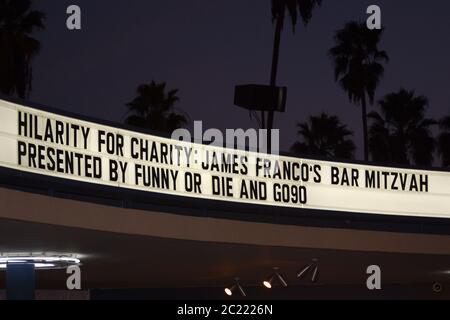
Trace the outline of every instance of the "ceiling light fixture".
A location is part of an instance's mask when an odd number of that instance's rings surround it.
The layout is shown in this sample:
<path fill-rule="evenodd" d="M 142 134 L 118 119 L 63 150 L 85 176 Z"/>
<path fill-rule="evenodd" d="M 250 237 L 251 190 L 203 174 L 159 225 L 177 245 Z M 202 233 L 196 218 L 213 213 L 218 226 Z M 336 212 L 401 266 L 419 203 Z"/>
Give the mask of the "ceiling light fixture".
<path fill-rule="evenodd" d="M 274 267 L 273 269 L 273 273 L 264 281 L 263 280 L 263 284 L 266 288 L 271 289 L 273 285 L 274 280 L 276 279 L 280 282 L 283 287 L 287 287 L 288 286 L 287 282 L 283 276 L 279 273 L 279 269 L 278 267 Z"/>
<path fill-rule="evenodd" d="M 317 281 L 318 273 L 318 259 L 316 259 L 314 258 L 310 264 L 308 264 L 301 269 L 297 274 L 297 278 L 301 279 L 312 267 L 313 269 L 311 280 L 313 283 Z"/>
<path fill-rule="evenodd" d="M 239 282 L 240 280 L 239 278 L 235 278 L 235 283 L 230 287 L 228 287 L 224 289 L 225 293 L 229 296 L 232 296 L 234 291 L 237 289 L 241 295 L 241 296 L 245 297 L 247 296 L 246 293 L 242 287 Z"/>

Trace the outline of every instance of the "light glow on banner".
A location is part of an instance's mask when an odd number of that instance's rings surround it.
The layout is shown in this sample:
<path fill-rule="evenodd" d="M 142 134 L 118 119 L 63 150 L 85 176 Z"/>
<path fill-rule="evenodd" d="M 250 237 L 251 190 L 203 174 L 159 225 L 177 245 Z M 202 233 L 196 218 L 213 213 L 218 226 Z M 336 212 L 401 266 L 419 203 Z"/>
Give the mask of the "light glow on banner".
<path fill-rule="evenodd" d="M 0 100 L 0 166 L 38 174 L 110 186 L 189 197 L 265 205 L 360 213 L 450 218 L 450 172 L 404 169 L 301 159 L 290 157 L 261 154 L 173 140 L 76 119 Z"/>

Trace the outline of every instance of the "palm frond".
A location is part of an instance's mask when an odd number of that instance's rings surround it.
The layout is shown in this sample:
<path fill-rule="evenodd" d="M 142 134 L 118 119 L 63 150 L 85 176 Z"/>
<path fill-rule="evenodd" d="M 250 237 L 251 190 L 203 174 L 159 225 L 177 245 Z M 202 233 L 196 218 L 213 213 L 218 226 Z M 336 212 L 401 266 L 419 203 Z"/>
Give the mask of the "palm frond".
<path fill-rule="evenodd" d="M 126 120 L 128 124 L 141 127 L 163 132 L 170 133 L 177 129 L 182 127 L 188 123 L 188 114 L 174 106 L 179 100 L 178 93 L 178 89 L 169 90 L 166 94 L 166 82 L 158 83 L 154 81 L 148 84 L 142 84 L 138 86 L 136 92 L 137 96 L 130 102 L 126 104 L 128 111 L 131 115 Z"/>

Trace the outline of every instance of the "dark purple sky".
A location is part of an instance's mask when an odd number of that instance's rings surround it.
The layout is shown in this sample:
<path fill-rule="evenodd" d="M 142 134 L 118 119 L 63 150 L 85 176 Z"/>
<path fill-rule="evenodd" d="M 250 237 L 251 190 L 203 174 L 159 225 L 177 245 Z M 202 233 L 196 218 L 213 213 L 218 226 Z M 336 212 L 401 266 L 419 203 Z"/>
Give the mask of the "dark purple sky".
<path fill-rule="evenodd" d="M 162 1 L 144 0 L 37 0 L 34 7 L 47 13 L 46 30 L 36 35 L 42 41 L 42 50 L 34 64 L 34 89 L 30 99 L 35 102 L 82 114 L 123 123 L 126 110 L 125 103 L 133 99 L 137 85 L 152 81 L 166 81 L 171 88 L 179 88 L 181 101 L 178 106 L 188 112 L 193 120 L 203 120 L 206 127 L 225 128 L 245 128 L 257 126 L 246 111 L 233 106 L 234 84 L 258 83 L 267 84 L 269 79 L 274 27 L 271 22 L 270 0 L 166 0 Z M 355 139 L 360 146 L 361 138 L 360 110 L 349 103 L 346 95 L 334 81 L 332 64 L 326 53 L 333 44 L 333 33 L 351 19 L 366 20 L 366 6 L 375 3 L 382 7 L 383 23 L 386 31 L 380 47 L 388 52 L 391 58 L 376 99 L 403 86 L 428 96 L 430 101 L 429 117 L 441 117 L 450 112 L 450 2 L 445 0 L 420 1 L 416 0 L 324 0 L 323 7 L 316 11 L 307 30 L 300 23 L 294 36 L 290 25 L 286 25 L 282 40 L 278 83 L 289 87 L 287 113 L 276 115 L 276 124 L 281 130 L 281 148 L 288 149 L 296 139 L 296 123 L 322 111 L 340 116 L 355 132 Z M 82 31 L 68 31 L 65 25 L 66 9 L 71 4 L 78 4 L 82 10 Z"/>

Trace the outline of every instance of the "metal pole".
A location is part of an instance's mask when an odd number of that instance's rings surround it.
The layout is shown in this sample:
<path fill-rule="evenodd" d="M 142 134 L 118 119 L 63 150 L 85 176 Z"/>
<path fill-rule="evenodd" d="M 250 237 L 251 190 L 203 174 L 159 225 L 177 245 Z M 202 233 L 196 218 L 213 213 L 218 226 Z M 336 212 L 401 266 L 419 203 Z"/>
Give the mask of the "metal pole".
<path fill-rule="evenodd" d="M 273 52 L 271 73 L 270 84 L 274 88 L 276 85 L 278 66 L 281 35 L 283 25 L 284 17 L 284 7 L 282 7 L 280 12 L 276 21 L 276 26 Z M 267 140 L 268 152 L 270 153 L 272 152 L 271 139 L 271 131 L 273 127 L 274 121 L 274 111 L 269 111 L 268 118 L 267 126 L 268 132 Z"/>

